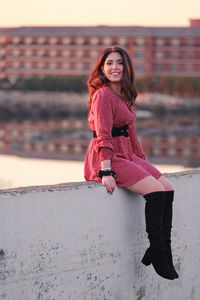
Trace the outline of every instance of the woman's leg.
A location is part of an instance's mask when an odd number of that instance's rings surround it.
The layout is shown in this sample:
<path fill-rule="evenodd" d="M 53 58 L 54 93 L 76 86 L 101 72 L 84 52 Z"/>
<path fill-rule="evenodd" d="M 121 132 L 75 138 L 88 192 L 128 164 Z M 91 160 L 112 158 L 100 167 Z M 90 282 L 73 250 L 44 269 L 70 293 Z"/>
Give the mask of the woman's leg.
<path fill-rule="evenodd" d="M 154 178 L 154 177 L 150 175 L 145 177 L 134 184 L 130 186 L 126 187 L 129 190 L 142 195 L 142 196 L 146 194 L 158 191 L 165 191 L 165 188 L 162 183 L 163 182 L 165 181 L 163 179 L 162 182 L 160 182 Z"/>
<path fill-rule="evenodd" d="M 156 272 L 161 276 L 167 279 L 171 279 L 172 280 L 178 277 L 178 275 L 174 269 L 172 260 L 170 244 L 167 242 L 169 245 L 169 255 L 167 255 L 165 245 L 165 241 L 170 240 L 167 234 L 165 238 L 165 233 L 163 224 L 164 214 L 166 218 L 167 210 L 165 214 L 165 204 L 166 190 L 172 192 L 173 188 L 167 179 L 163 176 L 159 177 L 159 181 L 152 176 L 146 176 L 146 177 L 132 185 L 127 187 L 127 189 L 140 194 L 144 197 L 146 201 L 145 206 L 145 213 L 146 229 L 150 243 L 150 246 L 147 250 L 142 260 L 142 262 L 146 265 L 152 264 Z"/>

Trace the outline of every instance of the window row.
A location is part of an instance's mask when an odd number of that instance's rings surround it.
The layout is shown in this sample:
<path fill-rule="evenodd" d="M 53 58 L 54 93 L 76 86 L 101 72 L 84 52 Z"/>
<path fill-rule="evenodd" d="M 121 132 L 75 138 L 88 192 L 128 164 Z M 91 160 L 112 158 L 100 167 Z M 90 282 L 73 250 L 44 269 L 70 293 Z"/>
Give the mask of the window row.
<path fill-rule="evenodd" d="M 170 65 L 156 64 L 154 66 L 154 71 L 160 72 L 163 71 L 180 72 L 181 71 L 197 71 L 195 72 L 199 71 L 200 73 L 200 64 L 198 65 L 191 65 L 193 64 L 184 65 L 174 64 Z"/>
<path fill-rule="evenodd" d="M 13 56 L 17 57 L 17 56 L 36 57 L 79 57 L 94 57 L 98 56 L 99 52 L 100 51 L 90 50 L 92 51 L 86 50 L 53 50 L 55 49 L 48 50 L 42 49 L 38 50 L 34 50 L 28 49 L 27 50 L 21 49 L 14 49 L 13 51 L 9 51 L 7 54 L 7 56 Z"/>
<path fill-rule="evenodd" d="M 173 38 L 170 37 L 166 38 L 160 38 L 154 39 L 154 45 L 159 46 L 200 46 L 200 39 L 199 37 L 193 38 Z"/>
<path fill-rule="evenodd" d="M 115 45 L 120 45 L 124 46 L 130 44 L 130 41 L 133 45 L 137 45 L 141 46 L 146 44 L 146 38 L 140 37 L 136 38 L 132 37 L 38 37 L 24 37 L 16 36 L 7 40 L 5 36 L 0 38 L 0 43 L 21 44 L 25 44 L 29 45 L 34 44 L 38 44 L 43 45 L 41 44 L 58 45 L 102 45 L 106 46 Z"/>
<path fill-rule="evenodd" d="M 11 62 L 5 66 L 5 63 L 2 67 L 10 69 L 54 69 L 81 69 L 88 70 L 92 68 L 92 65 L 89 63 L 79 63 L 75 62 L 67 63 L 59 63 L 51 62 L 47 63 L 39 62 L 38 63 L 34 62 L 33 63 L 29 62 L 18 62 L 16 61 L 12 63 Z M 145 72 L 145 66 L 141 64 L 135 64 L 134 68 L 136 72 Z"/>
<path fill-rule="evenodd" d="M 89 63 L 63 63 L 65 64 L 50 62 L 52 63 L 43 63 L 41 62 L 37 63 L 25 62 L 23 63 L 16 62 L 12 63 L 11 65 L 11 63 L 6 66 L 6 68 L 11 69 L 85 69 L 89 70 L 91 66 L 90 65 Z"/>
<path fill-rule="evenodd" d="M 154 53 L 154 57 L 161 59 L 163 58 L 166 59 L 174 58 L 187 59 L 193 58 L 198 59 L 200 59 L 200 51 L 169 51 L 158 51 Z"/>

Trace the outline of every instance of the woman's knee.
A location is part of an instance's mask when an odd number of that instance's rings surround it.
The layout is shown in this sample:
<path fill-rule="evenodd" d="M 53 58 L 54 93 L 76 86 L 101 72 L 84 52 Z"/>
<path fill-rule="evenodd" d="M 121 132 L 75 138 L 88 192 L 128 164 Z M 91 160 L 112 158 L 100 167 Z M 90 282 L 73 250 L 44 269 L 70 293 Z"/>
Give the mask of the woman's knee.
<path fill-rule="evenodd" d="M 154 192 L 161 191 L 165 191 L 165 189 L 161 182 L 160 182 L 157 180 L 152 176 L 148 176 L 146 177 L 132 185 L 126 188 L 132 191 L 142 195 L 142 196 L 149 193 Z"/>
<path fill-rule="evenodd" d="M 164 176 L 160 176 L 162 177 L 158 178 L 158 180 L 163 186 L 166 191 L 169 191 L 174 190 L 173 186 L 172 185 L 168 179 Z"/>

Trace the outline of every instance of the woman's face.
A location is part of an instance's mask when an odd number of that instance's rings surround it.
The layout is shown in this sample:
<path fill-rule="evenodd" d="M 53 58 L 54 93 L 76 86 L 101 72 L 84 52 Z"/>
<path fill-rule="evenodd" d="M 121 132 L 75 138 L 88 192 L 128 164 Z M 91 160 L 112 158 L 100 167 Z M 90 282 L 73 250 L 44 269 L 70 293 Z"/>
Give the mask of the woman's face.
<path fill-rule="evenodd" d="M 102 65 L 102 70 L 108 80 L 112 82 L 120 82 L 122 79 L 124 66 L 123 65 L 123 60 L 121 55 L 117 52 L 111 52 L 107 57 L 103 66 Z"/>

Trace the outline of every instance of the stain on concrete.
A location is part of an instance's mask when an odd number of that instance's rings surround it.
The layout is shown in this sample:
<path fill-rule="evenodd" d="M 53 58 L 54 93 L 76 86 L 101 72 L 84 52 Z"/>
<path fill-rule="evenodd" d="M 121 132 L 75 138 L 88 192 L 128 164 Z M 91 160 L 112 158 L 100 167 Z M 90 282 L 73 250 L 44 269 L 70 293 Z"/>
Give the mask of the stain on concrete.
<path fill-rule="evenodd" d="M 142 300 L 145 296 L 145 286 L 141 286 L 143 287 L 140 287 L 136 294 L 137 296 L 137 300 Z"/>

